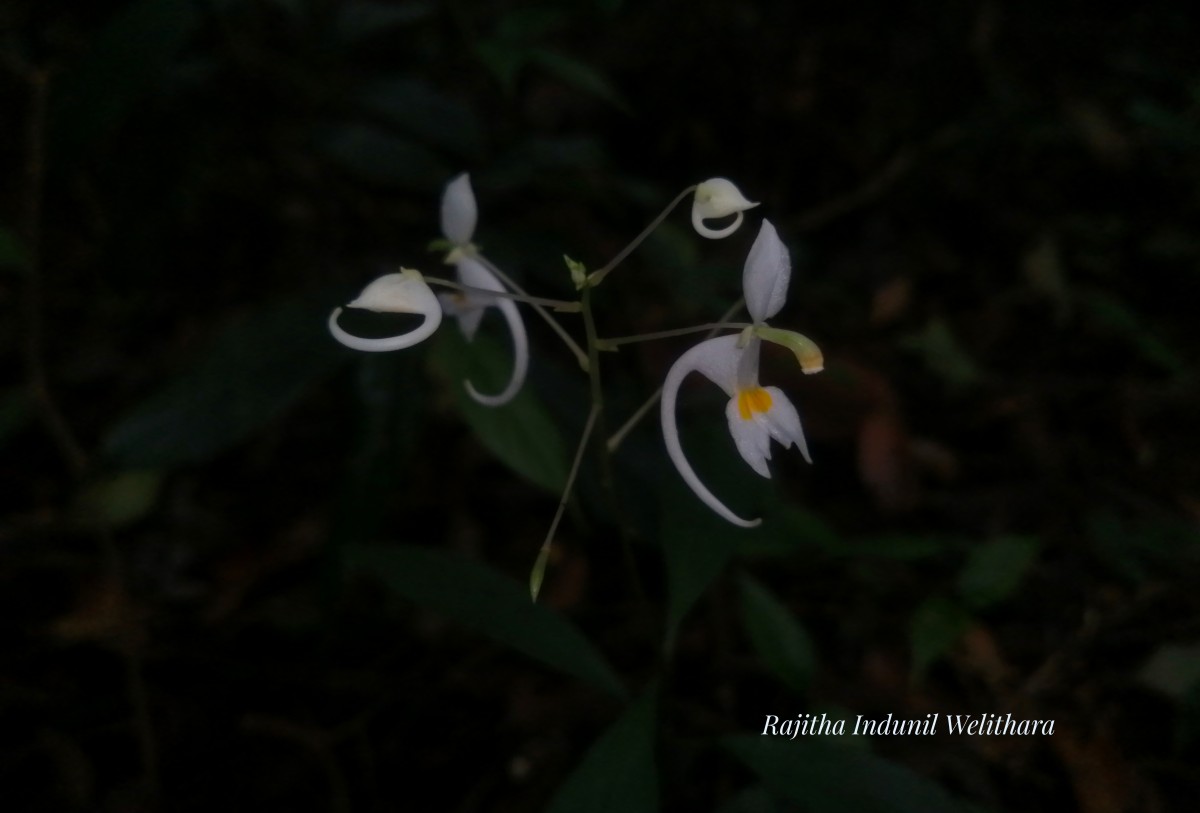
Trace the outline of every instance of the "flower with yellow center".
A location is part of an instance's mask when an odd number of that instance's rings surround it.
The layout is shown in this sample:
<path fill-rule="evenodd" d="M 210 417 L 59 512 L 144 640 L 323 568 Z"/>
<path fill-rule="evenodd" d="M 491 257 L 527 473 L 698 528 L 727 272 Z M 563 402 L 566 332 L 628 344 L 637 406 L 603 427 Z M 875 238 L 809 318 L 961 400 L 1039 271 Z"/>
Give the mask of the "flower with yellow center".
<path fill-rule="evenodd" d="M 761 387 L 758 376 L 761 340 L 755 331 L 760 328 L 769 337 L 786 332 L 766 327 L 765 320 L 779 311 L 785 300 L 790 274 L 790 258 L 772 225 L 765 219 L 747 258 L 743 279 L 746 304 L 755 324 L 741 333 L 706 340 L 686 351 L 670 369 L 664 384 L 660 414 L 668 455 L 687 484 L 705 504 L 729 522 L 744 527 L 755 527 L 761 519 L 747 520 L 732 512 L 700 481 L 683 452 L 675 415 L 679 389 L 684 379 L 692 372 L 698 372 L 720 387 L 729 397 L 725 414 L 737 451 L 756 473 L 768 478 L 772 439 L 788 448 L 795 445 L 810 464 L 811 460 L 796 408 L 778 387 Z M 807 373 L 821 369 L 820 352 L 805 338 L 802 370 Z"/>

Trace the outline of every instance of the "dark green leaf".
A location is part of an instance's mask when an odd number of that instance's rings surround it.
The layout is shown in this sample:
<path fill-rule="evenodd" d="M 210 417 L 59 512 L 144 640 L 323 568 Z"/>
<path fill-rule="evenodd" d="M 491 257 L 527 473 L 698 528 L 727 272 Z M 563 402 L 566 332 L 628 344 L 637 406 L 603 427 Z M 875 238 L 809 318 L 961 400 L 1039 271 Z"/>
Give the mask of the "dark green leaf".
<path fill-rule="evenodd" d="M 633 703 L 610 729 L 593 745 L 584 759 L 559 790 L 548 809 L 548 813 L 656 813 L 659 809 L 658 783 L 654 754 L 656 711 L 655 689 L 651 688 Z"/>
<path fill-rule="evenodd" d="M 598 70 L 577 60 L 559 53 L 535 47 L 529 53 L 529 59 L 552 75 L 575 88 L 598 98 L 627 113 L 631 112 L 627 102 Z"/>
<path fill-rule="evenodd" d="M 0 226 L 0 268 L 9 267 L 27 269 L 29 265 L 29 255 L 22 243 L 13 232 Z"/>
<path fill-rule="evenodd" d="M 0 393 L 0 448 L 7 442 L 10 437 L 18 432 L 30 422 L 34 415 L 33 404 L 28 391 L 25 387 L 15 387 Z"/>
<path fill-rule="evenodd" d="M 841 555 L 854 555 L 858 552 L 855 542 L 843 540 L 829 524 L 814 512 L 792 505 L 781 504 L 764 520 L 764 524 L 755 533 L 740 535 L 738 553 L 744 556 L 789 556 L 804 551 L 819 551 L 826 554 Z"/>
<path fill-rule="evenodd" d="M 906 338 L 902 342 L 902 347 L 919 352 L 923 356 L 926 366 L 952 387 L 966 387 L 977 383 L 982 376 L 977 364 L 962 346 L 948 324 L 942 318 L 933 318 L 927 324 L 923 332 Z"/>
<path fill-rule="evenodd" d="M 1081 300 L 1097 321 L 1129 343 L 1147 361 L 1157 365 L 1166 371 L 1177 374 L 1186 371 L 1187 364 L 1177 351 L 1159 337 L 1145 318 L 1114 296 L 1104 291 L 1094 290 L 1080 293 Z"/>
<path fill-rule="evenodd" d="M 151 470 L 121 472 L 103 477 L 88 484 L 78 497 L 76 508 L 85 519 L 101 521 L 110 526 L 118 527 L 130 524 L 142 518 L 152 510 L 158 497 L 163 479 L 162 472 Z"/>
<path fill-rule="evenodd" d="M 843 548 L 847 554 L 859 556 L 872 556 L 882 558 L 902 560 L 914 560 L 937 555 L 954 548 L 955 544 L 952 540 L 943 537 L 931 536 L 887 535 L 848 542 Z"/>
<path fill-rule="evenodd" d="M 748 531 L 726 522 L 707 510 L 682 483 L 672 480 L 662 491 L 664 501 L 659 537 L 662 543 L 665 560 L 668 591 L 667 626 L 668 650 L 673 644 L 674 637 L 684 617 L 700 596 L 719 575 L 733 555 L 744 537 L 758 535 L 758 530 Z"/>
<path fill-rule="evenodd" d="M 392 591 L 422 606 L 435 611 L 544 663 L 616 695 L 625 694 L 620 680 L 605 660 L 572 624 L 550 609 L 531 602 L 526 588 L 481 564 L 433 550 L 410 546 L 368 546 L 354 545 L 347 548 L 346 563 L 349 568 L 363 570 L 382 580 Z"/>
<path fill-rule="evenodd" d="M 1025 573 L 1036 558 L 1040 545 L 1035 537 L 1002 537 L 971 549 L 967 562 L 958 579 L 958 593 L 969 606 L 980 609 L 1007 598 L 1018 586 Z"/>
<path fill-rule="evenodd" d="M 807 813 L 964 813 L 971 808 L 952 797 L 935 783 L 899 765 L 862 751 L 819 740 L 779 740 L 771 737 L 743 736 L 725 739 L 722 744 L 764 781 L 769 788 L 783 797 L 799 803 Z"/>
<path fill-rule="evenodd" d="M 363 108 L 391 126 L 431 147 L 452 152 L 461 157 L 478 158 L 484 151 L 484 132 L 474 112 L 467 106 L 441 93 L 422 80 L 409 77 L 393 77 L 379 80 L 365 87 L 357 96 L 357 101 Z"/>
<path fill-rule="evenodd" d="M 451 172 L 436 154 L 426 147 L 374 126 L 348 123 L 323 129 L 317 133 L 315 141 L 317 150 L 341 169 L 366 182 L 424 193 L 439 192 Z"/>
<path fill-rule="evenodd" d="M 1200 689 L 1200 643 L 1170 644 L 1160 646 L 1138 672 L 1138 678 L 1141 683 L 1154 689 L 1177 701 L 1182 701 Z"/>
<path fill-rule="evenodd" d="M 356 0 L 356 2 L 338 4 L 337 28 L 339 37 L 343 42 L 353 44 L 367 39 L 395 34 L 397 29 L 428 19 L 434 12 L 434 4 L 430 2 L 419 2 L 412 0 L 400 3 L 380 2 L 373 0 Z"/>
<path fill-rule="evenodd" d="M 95 39 L 82 62 L 73 66 L 53 85 L 52 132 L 58 140 L 58 151 L 72 157 L 77 153 L 104 143 L 115 131 L 140 98 L 163 82 L 176 58 L 200 22 L 196 4 L 190 0 L 135 0 L 126 5 Z"/>
<path fill-rule="evenodd" d="M 123 468 L 167 468 L 206 460 L 238 443 L 272 421 L 303 396 L 315 382 L 352 356 L 329 336 L 325 324 L 332 306 L 322 298 L 310 303 L 291 302 L 242 319 L 221 331 L 205 354 L 163 390 L 122 418 L 104 440 L 104 453 L 111 463 Z"/>
<path fill-rule="evenodd" d="M 779 679 L 801 694 L 807 690 L 814 670 L 814 654 L 809 636 L 790 610 L 780 602 L 763 586 L 744 573 L 739 582 L 744 623 L 754 648 L 760 658 Z"/>
<path fill-rule="evenodd" d="M 926 601 L 916 609 L 911 620 L 912 665 L 913 675 L 922 676 L 929 666 L 947 652 L 971 626 L 972 618 L 966 609 L 957 603 L 946 598 L 934 597 Z"/>
<path fill-rule="evenodd" d="M 568 467 L 568 455 L 558 430 L 546 409 L 528 383 L 512 401 L 500 407 L 488 407 L 475 402 L 466 391 L 463 382 L 470 379 L 479 391 L 487 393 L 500 391 L 508 379 L 513 362 L 511 349 L 500 350 L 496 342 L 481 334 L 468 344 L 454 323 L 443 326 L 436 337 L 434 356 L 454 392 L 459 410 L 485 446 L 515 472 L 551 492 L 561 492 L 565 484 Z M 486 317 L 483 330 L 488 330 Z"/>

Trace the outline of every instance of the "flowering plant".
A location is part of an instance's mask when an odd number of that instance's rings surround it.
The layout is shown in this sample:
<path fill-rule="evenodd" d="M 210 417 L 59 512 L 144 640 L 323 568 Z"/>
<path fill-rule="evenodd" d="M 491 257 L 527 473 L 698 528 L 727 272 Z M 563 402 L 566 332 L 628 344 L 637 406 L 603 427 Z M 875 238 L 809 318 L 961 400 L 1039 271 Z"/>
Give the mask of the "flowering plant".
<path fill-rule="evenodd" d="M 569 498 L 584 453 L 598 427 L 604 427 L 599 352 L 631 343 L 707 331 L 711 335 L 681 355 L 669 369 L 663 386 L 603 446 L 611 454 L 629 430 L 661 398 L 662 433 L 669 458 L 696 496 L 723 519 L 743 527 L 755 527 L 762 519 L 747 520 L 732 511 L 707 488 L 693 470 L 684 452 L 675 414 L 682 382 L 695 371 L 719 386 L 729 398 L 724 412 L 737 451 L 756 474 L 770 478 L 771 441 L 795 448 L 811 463 L 798 411 L 781 388 L 759 384 L 759 357 L 763 340 L 791 348 L 805 373 L 820 372 L 824 361 L 814 342 L 800 334 L 766 324 L 784 305 L 791 274 L 790 255 L 773 225 L 764 218 L 746 259 L 742 278 L 744 297 L 718 323 L 621 338 L 601 338 L 595 324 L 593 294 L 604 280 L 688 195 L 692 197 L 691 223 L 699 235 L 711 239 L 727 238 L 741 226 L 745 212 L 755 207 L 728 178 L 714 178 L 684 190 L 612 261 L 590 274 L 583 264 L 565 257 L 572 281 L 581 295 L 577 302 L 533 298 L 482 254 L 473 241 L 479 213 L 468 174 L 451 179 L 442 196 L 440 215 L 442 238 L 434 246 L 446 250 L 445 263 L 455 266 L 454 280 L 431 278 L 409 268 L 373 280 L 346 308 L 422 315 L 421 324 L 396 336 L 374 339 L 351 335 L 338 322 L 343 309 L 337 307 L 328 319 L 333 338 L 353 349 L 370 352 L 401 350 L 425 340 L 437 330 L 445 314 L 454 318 L 468 341 L 474 340 L 486 312 L 494 307 L 502 315 L 511 336 L 514 359 L 508 382 L 498 394 L 481 394 L 470 381 L 463 382 L 470 397 L 486 407 L 503 409 L 522 389 L 529 369 L 529 341 L 518 304 L 528 305 L 552 326 L 575 356 L 591 381 L 592 404 L 560 502 L 530 577 L 531 594 L 536 598 L 557 527 Z M 548 310 L 581 313 L 585 337 L 582 347 Z M 753 321 L 749 323 L 727 322 L 743 305 Z M 435 295 L 429 285 L 445 286 L 450 292 Z M 707 221 L 733 218 L 715 229 Z"/>

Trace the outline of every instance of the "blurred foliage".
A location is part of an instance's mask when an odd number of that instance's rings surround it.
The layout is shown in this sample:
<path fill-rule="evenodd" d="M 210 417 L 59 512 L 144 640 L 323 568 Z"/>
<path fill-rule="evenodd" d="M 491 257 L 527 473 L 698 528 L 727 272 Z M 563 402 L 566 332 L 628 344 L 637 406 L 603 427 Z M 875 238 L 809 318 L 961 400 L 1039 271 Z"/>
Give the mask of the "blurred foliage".
<path fill-rule="evenodd" d="M 1181 2 L 1107 10 L 1075 4 L 887 3 L 439 2 L 432 0 L 13 0 L 0 9 L 0 328 L 0 445 L 6 510 L 0 516 L 0 781 L 20 810 L 425 809 L 511 811 L 1147 811 L 1182 809 L 1199 791 L 1200 524 L 1199 326 L 1188 310 L 1200 293 L 1200 71 L 1195 58 L 1196 10 Z M 464 395 L 463 379 L 496 389 L 512 364 L 495 320 L 468 344 L 448 320 L 431 346 L 364 359 L 329 340 L 324 319 L 367 280 L 400 264 L 437 270 L 438 192 L 458 172 L 471 171 L 481 209 L 478 243 L 535 294 L 574 296 L 562 255 L 599 268 L 682 187 L 713 175 L 732 177 L 784 234 L 797 268 L 788 305 L 774 321 L 813 336 L 827 355 L 822 375 L 801 377 L 785 354 L 763 356 L 763 375 L 798 403 L 816 463 L 778 453 L 768 482 L 745 469 L 725 431 L 720 392 L 698 380 L 681 393 L 682 440 L 700 476 L 736 510 L 765 517 L 753 532 L 722 524 L 692 497 L 666 461 L 652 411 L 606 466 L 590 454 L 547 565 L 539 605 L 524 590 L 587 411 L 586 381 L 543 324 L 528 320 L 534 356 L 526 389 L 508 408 L 487 411 Z M 719 244 L 697 239 L 678 212 L 597 293 L 601 333 L 617 336 L 713 320 L 737 297 L 750 228 Z M 759 737 L 764 717 L 890 715 L 991 713 L 1056 720 L 1054 737 Z M 680 339 L 604 354 L 608 432 L 635 411 L 688 343 Z"/>

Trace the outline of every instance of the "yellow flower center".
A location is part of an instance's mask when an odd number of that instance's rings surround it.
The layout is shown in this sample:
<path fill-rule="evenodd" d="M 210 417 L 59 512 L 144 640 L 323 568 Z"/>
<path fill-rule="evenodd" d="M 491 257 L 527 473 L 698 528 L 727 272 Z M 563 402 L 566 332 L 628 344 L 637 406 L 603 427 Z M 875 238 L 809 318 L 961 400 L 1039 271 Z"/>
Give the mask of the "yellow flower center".
<path fill-rule="evenodd" d="M 744 420 L 751 420 L 754 413 L 765 413 L 769 411 L 772 405 L 772 398 L 768 391 L 760 387 L 756 387 L 752 389 L 740 390 L 737 395 L 738 408 L 740 417 Z"/>

